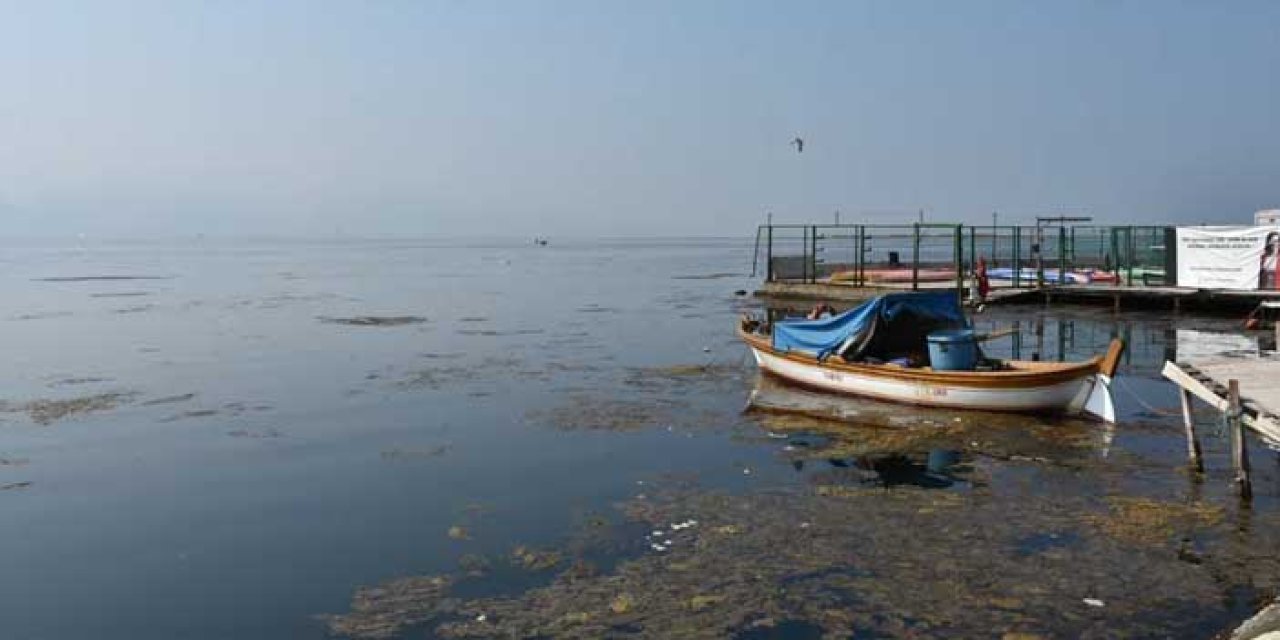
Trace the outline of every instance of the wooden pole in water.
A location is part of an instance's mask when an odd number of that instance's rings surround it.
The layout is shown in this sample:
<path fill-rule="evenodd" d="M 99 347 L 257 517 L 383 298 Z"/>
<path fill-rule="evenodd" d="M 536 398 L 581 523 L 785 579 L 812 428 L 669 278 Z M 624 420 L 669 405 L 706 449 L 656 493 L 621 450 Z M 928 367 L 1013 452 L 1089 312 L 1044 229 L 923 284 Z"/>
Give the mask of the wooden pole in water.
<path fill-rule="evenodd" d="M 1233 461 L 1236 471 L 1235 479 L 1241 500 L 1247 502 L 1251 501 L 1252 494 L 1244 426 L 1241 417 L 1241 406 L 1238 380 L 1230 379 L 1228 383 L 1228 424 L 1232 439 L 1233 451 Z"/>
<path fill-rule="evenodd" d="M 1195 427 L 1193 418 L 1190 392 L 1182 388 L 1180 392 L 1181 406 L 1186 434 L 1189 460 L 1195 473 L 1203 473 L 1204 469 L 1202 457 L 1202 450 Z"/>

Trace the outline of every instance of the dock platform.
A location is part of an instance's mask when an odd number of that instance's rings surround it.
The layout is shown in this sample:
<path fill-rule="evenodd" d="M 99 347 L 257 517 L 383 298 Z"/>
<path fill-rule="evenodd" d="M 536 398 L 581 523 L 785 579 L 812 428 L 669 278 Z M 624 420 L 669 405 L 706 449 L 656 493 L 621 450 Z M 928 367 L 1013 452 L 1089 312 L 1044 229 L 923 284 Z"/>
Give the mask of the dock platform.
<path fill-rule="evenodd" d="M 1217 290 L 1162 286 L 1094 285 L 1052 285 L 1036 288 L 994 287 L 985 302 L 991 304 L 1060 303 L 1112 306 L 1116 310 L 1136 309 L 1208 310 L 1216 312 L 1238 312 L 1242 314 L 1255 310 L 1265 303 L 1270 309 L 1280 302 L 1280 290 Z M 833 301 L 860 301 L 882 293 L 911 290 L 910 285 L 855 286 L 849 283 L 822 281 L 814 282 L 766 281 L 756 293 L 757 297 Z M 918 290 L 954 289 L 955 282 L 919 283 Z"/>
<path fill-rule="evenodd" d="M 1238 380 L 1242 419 L 1245 425 L 1257 432 L 1272 448 L 1280 448 L 1280 353 L 1267 352 L 1261 355 L 1235 357 L 1224 356 L 1179 363 L 1167 362 L 1162 373 L 1168 379 L 1219 411 L 1227 411 L 1229 402 L 1229 385 L 1231 380 Z"/>
<path fill-rule="evenodd" d="M 1231 439 L 1232 459 L 1235 470 L 1235 483 L 1243 501 L 1248 502 L 1252 496 L 1246 429 L 1254 430 L 1272 450 L 1280 450 L 1280 386 L 1275 383 L 1280 370 L 1280 354 L 1274 352 L 1235 356 L 1227 354 L 1188 362 L 1166 362 L 1162 374 L 1180 387 L 1181 406 L 1190 464 L 1196 472 L 1204 472 L 1202 451 L 1191 406 L 1192 397 L 1198 398 L 1223 414 Z"/>

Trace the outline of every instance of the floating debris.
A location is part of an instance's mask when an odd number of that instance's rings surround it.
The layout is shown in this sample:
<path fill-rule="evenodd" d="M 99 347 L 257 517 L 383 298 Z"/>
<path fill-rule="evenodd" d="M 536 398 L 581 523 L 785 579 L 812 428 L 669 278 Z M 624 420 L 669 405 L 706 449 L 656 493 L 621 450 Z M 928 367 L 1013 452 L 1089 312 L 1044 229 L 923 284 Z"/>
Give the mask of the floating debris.
<path fill-rule="evenodd" d="M 0 484 L 0 491 L 23 489 L 30 487 L 33 483 L 30 481 L 21 481 L 19 482 L 15 482 L 4 484 Z"/>
<path fill-rule="evenodd" d="M 273 439 L 282 437 L 283 433 L 275 429 L 270 429 L 258 431 L 246 429 L 237 429 L 226 432 L 230 437 L 257 439 Z"/>
<path fill-rule="evenodd" d="M 39 320 L 66 317 L 73 315 L 70 311 L 47 311 L 43 312 L 34 312 L 17 315 L 10 319 L 20 321 Z"/>
<path fill-rule="evenodd" d="M 78 282 L 101 281 L 156 280 L 172 279 L 172 276 L 132 275 L 92 275 L 88 276 L 60 276 L 36 278 L 32 279 L 33 281 L 46 282 Z"/>
<path fill-rule="evenodd" d="M 471 538 L 470 532 L 464 527 L 459 525 L 453 525 L 447 531 L 447 536 L 452 539 L 462 541 L 470 540 Z"/>
<path fill-rule="evenodd" d="M 144 407 L 153 407 L 157 404 L 171 404 L 190 401 L 196 397 L 196 393 L 184 393 L 177 396 L 166 396 L 162 398 L 149 399 L 139 404 Z"/>
<path fill-rule="evenodd" d="M 218 415 L 219 411 L 215 409 L 200 409 L 196 410 L 187 411 L 161 418 L 159 422 L 167 423 L 185 419 L 210 417 Z"/>
<path fill-rule="evenodd" d="M 61 379 L 50 383 L 50 387 L 69 386 L 91 384 L 114 381 L 112 378 L 89 376 L 83 377 L 74 377 Z"/>
<path fill-rule="evenodd" d="M 474 554 L 465 554 L 458 559 L 458 565 L 461 571 L 468 577 L 482 577 L 488 574 L 491 567 L 491 562 L 485 556 Z"/>
<path fill-rule="evenodd" d="M 1098 635 L 1153 636 L 1183 635 L 1223 609 L 1219 583 L 1203 579 L 1206 567 L 1190 565 L 1166 553 L 1151 553 L 1145 543 L 1112 540 L 1080 519 L 1097 506 L 1092 496 L 1026 494 L 1011 501 L 976 487 L 963 495 L 904 486 L 891 489 L 851 488 L 836 501 L 818 491 L 803 493 L 778 491 L 741 495 L 666 487 L 617 505 L 625 516 L 649 534 L 648 553 L 632 556 L 607 573 L 585 574 L 570 567 L 547 584 L 516 595 L 462 600 L 451 615 L 425 615 L 441 596 L 428 591 L 423 602 L 404 605 L 404 615 L 442 638 L 543 637 L 582 639 L 632 634 L 644 637 L 701 637 L 710 628 L 717 637 L 755 637 L 746 630 L 806 629 L 825 637 L 990 635 L 1029 639 L 1028 629 L 1050 630 L 1053 636 L 1076 637 Z M 1279 587 L 1280 559 L 1251 543 L 1242 548 L 1251 553 L 1248 566 L 1207 552 L 1205 563 L 1218 563 L 1211 571 L 1243 565 L 1262 588 Z M 1035 563 L 1015 551 L 1024 540 L 1047 531 L 1070 531 L 1078 542 L 1037 551 Z M 1106 619 L 1063 612 L 1062 601 L 1081 602 L 1081 591 L 1112 613 Z M 384 624 L 393 624 L 401 615 L 384 609 Z M 522 547 L 512 554 L 517 562 L 533 552 Z M 1228 537 L 1206 544 L 1239 544 Z M 473 622 L 481 613 L 488 619 L 482 627 Z"/>
<path fill-rule="evenodd" d="M 530 571 L 543 571 L 553 568 L 561 563 L 563 558 L 559 552 L 547 550 L 536 550 L 522 545 L 514 548 L 512 552 L 512 558 L 523 568 Z"/>
<path fill-rule="evenodd" d="M 731 278 L 747 277 L 744 274 L 728 272 L 713 272 L 715 273 L 704 274 L 682 275 L 672 276 L 672 280 L 713 280 Z"/>
<path fill-rule="evenodd" d="M 497 330 L 464 329 L 456 332 L 461 335 L 474 336 L 498 337 L 513 336 L 540 335 L 546 332 L 542 329 L 529 329 Z"/>
<path fill-rule="evenodd" d="M 419 316 L 370 316 L 336 317 L 321 316 L 317 319 L 324 323 L 363 327 L 394 327 L 427 322 L 427 318 Z"/>
<path fill-rule="evenodd" d="M 454 579 L 447 576 L 431 576 L 402 578 L 377 587 L 362 587 L 357 590 L 352 600 L 350 614 L 327 617 L 329 631 L 335 635 L 361 639 L 377 640 L 396 636 L 403 628 L 430 621 L 441 613 L 441 606 Z"/>
<path fill-rule="evenodd" d="M 436 457 L 443 455 L 453 447 L 447 443 L 423 449 L 410 449 L 396 448 L 380 452 L 380 457 L 385 460 L 405 460 L 422 459 Z"/>
<path fill-rule="evenodd" d="M 572 431 L 584 430 L 627 431 L 659 426 L 680 407 L 671 402 L 651 402 L 639 400 L 628 400 L 590 395 L 574 395 L 563 405 L 550 410 L 530 411 L 528 417 L 563 430 Z"/>
<path fill-rule="evenodd" d="M 1216 524 L 1224 518 L 1224 511 L 1218 507 L 1202 503 L 1189 504 L 1157 501 L 1140 497 L 1112 496 L 1106 498 L 1110 508 L 1106 514 L 1090 514 L 1084 519 L 1106 534 L 1122 541 L 1145 545 L 1172 545 L 1177 537 L 1189 530 L 1200 529 Z"/>
<path fill-rule="evenodd" d="M 634 598 L 628 593 L 623 593 L 619 594 L 611 600 L 609 607 L 610 611 L 619 615 L 625 614 L 631 611 L 635 604 Z"/>
<path fill-rule="evenodd" d="M 576 311 L 579 313 L 619 313 L 618 309 L 610 307 L 605 307 L 594 304 L 590 304 L 578 308 Z"/>
<path fill-rule="evenodd" d="M 114 309 L 112 313 L 121 314 L 127 314 L 142 313 L 150 311 L 156 308 L 156 306 L 151 304 L 144 305 L 137 305 L 129 307 Z"/>

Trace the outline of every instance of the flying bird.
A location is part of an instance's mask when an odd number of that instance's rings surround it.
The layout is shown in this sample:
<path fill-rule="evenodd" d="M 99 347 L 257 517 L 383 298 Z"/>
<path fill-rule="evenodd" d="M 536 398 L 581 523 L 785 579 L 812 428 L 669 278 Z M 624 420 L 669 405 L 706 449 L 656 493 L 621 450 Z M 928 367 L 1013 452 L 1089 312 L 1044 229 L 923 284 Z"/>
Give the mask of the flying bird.
<path fill-rule="evenodd" d="M 790 143 L 790 145 L 794 145 L 798 153 L 803 153 L 804 145 L 803 139 L 797 136 Z"/>

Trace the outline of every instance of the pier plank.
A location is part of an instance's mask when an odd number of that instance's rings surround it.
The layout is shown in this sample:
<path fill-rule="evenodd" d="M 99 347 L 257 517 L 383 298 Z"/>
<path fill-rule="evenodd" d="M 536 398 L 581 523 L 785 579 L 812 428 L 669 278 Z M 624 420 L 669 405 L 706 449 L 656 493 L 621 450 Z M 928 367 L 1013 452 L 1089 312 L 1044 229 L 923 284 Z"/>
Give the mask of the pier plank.
<path fill-rule="evenodd" d="M 1230 380 L 1238 380 L 1244 423 L 1265 438 L 1271 446 L 1280 446 L 1280 386 L 1275 382 L 1280 376 L 1280 355 L 1273 352 L 1267 354 L 1236 357 L 1226 356 L 1179 363 L 1167 362 L 1162 372 L 1165 377 L 1219 411 L 1228 410 L 1228 385 Z"/>

